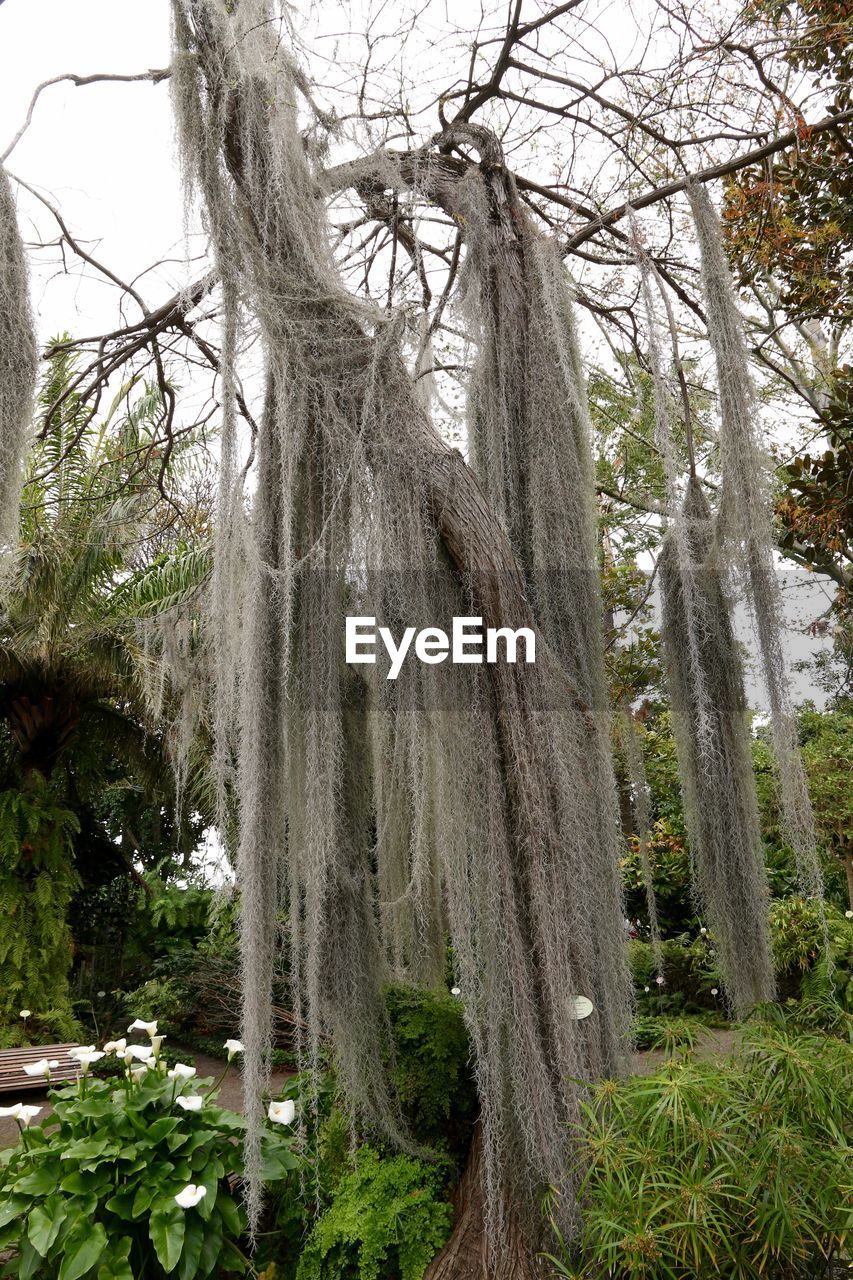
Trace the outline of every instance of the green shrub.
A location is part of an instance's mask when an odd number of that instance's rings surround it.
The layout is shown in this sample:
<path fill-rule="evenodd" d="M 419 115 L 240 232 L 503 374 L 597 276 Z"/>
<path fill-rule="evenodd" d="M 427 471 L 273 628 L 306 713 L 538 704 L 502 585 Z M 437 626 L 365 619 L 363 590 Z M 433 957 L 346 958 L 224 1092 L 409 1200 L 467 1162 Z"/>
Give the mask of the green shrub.
<path fill-rule="evenodd" d="M 355 1152 L 352 1170 L 341 1177 L 328 1208 L 318 1219 L 307 1240 L 296 1271 L 297 1280 L 419 1280 L 433 1258 L 449 1236 L 453 1211 L 446 1197 L 446 1168 L 401 1155 L 383 1157 L 370 1146 L 362 1146 Z"/>
<path fill-rule="evenodd" d="M 48 1042 L 57 1035 L 64 1037 L 75 1028 L 69 1001 L 68 978 L 71 961 L 71 937 L 67 922 L 68 907 L 79 880 L 73 866 L 72 840 L 79 827 L 77 817 L 55 799 L 40 774 L 33 773 L 28 792 L 12 790 L 0 792 L 0 920 L 0 963 L 3 979 L 0 989 L 0 1027 L 10 1028 L 11 1035 L 4 1037 L 14 1045 L 23 1028 L 14 1025 L 23 1006 L 33 1011 L 26 1028 L 28 1040 Z"/>
<path fill-rule="evenodd" d="M 411 1132 L 421 1143 L 458 1154 L 466 1151 L 477 1112 L 477 1096 L 471 1068 L 471 1050 L 460 1001 L 446 991 L 428 991 L 393 985 L 387 990 L 386 999 L 394 1047 L 394 1082 Z"/>
<path fill-rule="evenodd" d="M 241 1172 L 243 1118 L 217 1106 L 211 1081 L 168 1079 L 164 1063 L 158 1063 L 140 1081 L 126 1075 L 120 1084 L 86 1076 L 79 1082 L 50 1092 L 55 1114 L 23 1130 L 20 1145 L 3 1155 L 6 1167 L 0 1167 L 0 1249 L 14 1249 L 1 1274 L 24 1280 L 155 1280 L 168 1274 L 180 1280 L 243 1273 L 248 1265 L 237 1244 L 246 1226 L 242 1209 L 231 1187 Z M 300 1163 L 291 1149 L 291 1133 L 270 1125 L 263 1135 L 264 1178 L 279 1181 Z M 175 1198 L 191 1185 L 205 1190 L 196 1207 L 181 1208 Z M 185 1110 L 177 1098 L 202 1097 L 200 1110 Z"/>
<path fill-rule="evenodd" d="M 795 897 L 774 903 L 771 912 L 771 940 L 781 995 L 819 1004 L 833 1000 L 845 1014 L 853 1014 L 853 922 L 828 903 L 825 908 L 830 957 L 825 954 L 823 928 L 819 904 L 814 900 Z"/>
<path fill-rule="evenodd" d="M 641 1015 L 680 1015 L 706 1012 L 723 1016 L 725 1006 L 721 996 L 722 986 L 712 936 L 706 933 L 692 939 L 687 934 L 662 942 L 664 984 L 659 985 L 654 949 L 649 943 L 633 939 L 629 944 L 629 956 L 638 1010 Z"/>
<path fill-rule="evenodd" d="M 571 1249 L 560 1241 L 553 1261 L 558 1275 L 584 1280 L 606 1276 L 614 1280 L 692 1280 L 719 1276 L 729 1280 L 773 1280 L 825 1276 L 828 1260 L 838 1256 L 849 1221 L 850 1192 L 849 1103 L 853 1055 L 842 1042 L 793 1034 L 787 1025 L 755 1024 L 745 1030 L 736 1053 L 722 1064 L 675 1057 L 654 1075 L 601 1084 L 586 1107 L 581 1139 L 584 1213 L 581 1235 Z"/>

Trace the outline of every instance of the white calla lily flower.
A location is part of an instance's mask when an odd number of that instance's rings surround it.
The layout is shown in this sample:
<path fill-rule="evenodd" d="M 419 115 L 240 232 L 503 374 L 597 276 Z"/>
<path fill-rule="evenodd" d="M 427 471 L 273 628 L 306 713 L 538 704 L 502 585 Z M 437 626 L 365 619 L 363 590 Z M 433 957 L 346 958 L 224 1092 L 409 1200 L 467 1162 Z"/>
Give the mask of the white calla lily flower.
<path fill-rule="evenodd" d="M 20 1115 L 23 1103 L 17 1103 L 8 1107 L 0 1107 L 0 1118 L 5 1118 L 9 1117 L 17 1119 Z"/>
<path fill-rule="evenodd" d="M 147 1063 L 151 1056 L 151 1045 L 127 1044 L 125 1054 L 125 1060 L 135 1059 Z"/>
<path fill-rule="evenodd" d="M 268 1110 L 268 1117 L 273 1123 L 280 1124 L 291 1125 L 295 1117 L 295 1103 L 291 1100 L 285 1100 L 283 1101 L 271 1101 Z"/>
<path fill-rule="evenodd" d="M 127 1042 L 125 1038 L 116 1040 L 112 1040 L 105 1043 L 104 1048 L 104 1053 L 113 1053 L 117 1056 L 122 1056 L 126 1053 Z"/>
<path fill-rule="evenodd" d="M 88 1056 L 96 1051 L 96 1046 L 92 1044 L 87 1046 L 74 1046 L 68 1050 L 68 1056 L 74 1059 L 78 1059 Z"/>
<path fill-rule="evenodd" d="M 87 1074 L 92 1064 L 106 1056 L 104 1051 L 93 1050 L 93 1052 L 85 1054 L 80 1054 L 76 1055 L 84 1074 Z"/>
<path fill-rule="evenodd" d="M 128 1071 L 129 1076 L 135 1083 L 141 1083 L 147 1074 L 149 1069 L 148 1065 L 143 1064 L 138 1067 Z"/>
<path fill-rule="evenodd" d="M 174 1198 L 179 1207 L 183 1209 L 188 1209 L 197 1206 L 202 1199 L 206 1195 L 207 1187 L 189 1184 L 180 1192 Z"/>
<path fill-rule="evenodd" d="M 167 1072 L 168 1078 L 173 1079 L 180 1079 L 187 1080 L 193 1078 L 196 1074 L 196 1068 L 179 1062 Z"/>
<path fill-rule="evenodd" d="M 25 1128 L 29 1127 L 30 1122 L 42 1111 L 42 1106 L 26 1105 L 21 1105 L 19 1112 L 17 1117 L 19 1121 Z"/>
<path fill-rule="evenodd" d="M 141 1019 L 137 1019 L 128 1027 L 128 1031 L 134 1031 L 139 1030 L 143 1031 L 151 1037 L 156 1036 L 158 1024 L 157 1021 L 153 1021 L 147 1022 Z"/>
<path fill-rule="evenodd" d="M 48 1078 L 51 1070 L 56 1070 L 59 1066 L 58 1060 L 51 1060 L 43 1059 L 31 1064 L 25 1064 L 23 1067 L 25 1074 L 33 1078 Z"/>
<path fill-rule="evenodd" d="M 224 1042 L 224 1047 L 228 1054 L 228 1061 L 231 1061 L 235 1054 L 242 1053 L 244 1052 L 244 1046 L 242 1042 L 236 1039 L 229 1039 Z"/>
<path fill-rule="evenodd" d="M 201 1110 L 203 1103 L 203 1099 L 201 1095 L 191 1095 L 187 1096 L 178 1096 L 175 1101 L 182 1109 L 188 1112 L 197 1112 Z"/>
<path fill-rule="evenodd" d="M 162 1043 L 166 1037 L 165 1034 L 158 1034 L 151 1037 L 151 1050 L 154 1057 L 159 1057 Z"/>

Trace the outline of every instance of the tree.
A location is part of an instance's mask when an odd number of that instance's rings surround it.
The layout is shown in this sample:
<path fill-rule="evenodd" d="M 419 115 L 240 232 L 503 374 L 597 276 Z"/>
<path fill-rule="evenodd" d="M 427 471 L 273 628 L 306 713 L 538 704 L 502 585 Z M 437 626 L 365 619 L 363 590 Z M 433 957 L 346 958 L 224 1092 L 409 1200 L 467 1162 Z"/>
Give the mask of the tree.
<path fill-rule="evenodd" d="M 72 955 L 66 917 L 74 889 L 137 873 L 133 859 L 162 851 L 139 847 L 140 817 L 152 806 L 172 831 L 173 853 L 199 837 L 190 813 L 178 813 L 164 730 L 153 721 L 145 684 L 157 678 L 153 658 L 144 653 L 138 628 L 141 619 L 197 593 L 207 571 L 206 553 L 195 535 L 203 529 L 204 510 L 174 506 L 155 485 L 162 463 L 152 445 L 152 425 L 160 409 L 159 393 L 150 387 L 125 386 L 105 419 L 96 425 L 89 407 L 73 394 L 66 396 L 74 362 L 60 342 L 41 390 L 41 415 L 64 396 L 62 413 L 41 418 L 42 431 L 30 456 L 22 502 L 19 541 L 7 570 L 0 634 L 0 704 L 4 867 L 2 896 L 6 914 L 16 920 L 4 960 L 4 1001 L 12 1012 L 28 1003 L 43 1026 L 57 1010 L 67 1018 L 67 978 Z M 36 921 L 25 927 L 22 919 L 38 905 L 41 941 L 35 941 Z M 118 823 L 108 814 L 111 802 L 120 813 Z M 176 528 L 194 541 L 175 539 Z"/>
<path fill-rule="evenodd" d="M 519 1228 L 542 1181 L 564 1182 L 563 1214 L 574 1214 L 564 1138 L 578 1100 L 564 1081 L 617 1064 L 623 1023 L 618 897 L 613 888 L 615 811 L 604 708 L 592 469 L 578 349 L 561 254 L 597 269 L 579 282 L 578 299 L 620 345 L 650 364 L 642 282 L 652 274 L 666 301 L 673 369 L 655 370 L 656 419 L 670 416 L 657 392 L 672 373 L 680 390 L 688 465 L 698 485 L 686 346 L 705 306 L 692 263 L 673 249 L 679 219 L 664 205 L 687 188 L 726 175 L 789 148 L 798 128 L 777 132 L 775 90 L 761 78 L 780 50 L 738 45 L 731 30 L 697 33 L 692 12 L 676 14 L 676 59 L 624 68 L 610 96 L 597 75 L 562 75 L 561 56 L 585 28 L 574 0 L 531 17 L 513 3 L 504 28 L 477 34 L 466 81 L 411 111 L 404 78 L 397 93 L 361 75 L 356 123 L 367 154 L 332 164 L 326 154 L 334 124 L 262 4 L 181 0 L 177 10 L 176 93 L 185 159 L 206 202 L 222 323 L 222 347 L 214 349 L 191 310 L 213 287 L 209 276 L 155 310 L 138 298 L 142 319 L 88 344 L 84 375 L 93 382 L 141 352 L 156 359 L 168 334 L 203 354 L 222 385 L 223 455 L 212 600 L 217 683 L 213 709 L 221 783 L 235 780 L 240 799 L 249 1095 L 259 1104 L 276 882 L 287 863 L 296 992 L 309 1011 L 309 1062 L 326 1034 L 354 1101 L 400 1139 L 393 1103 L 379 1070 L 384 1032 L 378 992 L 386 966 L 376 915 L 390 917 L 393 948 L 414 965 L 434 961 L 437 854 L 476 1048 L 484 1113 L 484 1162 L 470 1172 L 480 1189 L 436 1275 L 484 1268 L 481 1209 L 490 1223 L 494 1275 L 533 1271 L 531 1234 Z M 460 680 L 454 717 L 416 717 L 430 684 L 383 692 L 343 670 L 330 621 L 358 594 L 365 575 L 367 598 L 399 621 L 466 604 L 493 626 L 539 625 L 548 656 L 531 681 L 498 664 L 479 688 Z M 438 374 L 452 373 L 460 316 L 479 346 L 468 399 L 472 467 L 435 432 L 423 407 Z M 553 115 L 571 146 L 603 135 L 619 200 L 592 175 L 528 177 L 522 146 Z M 238 339 L 248 314 L 261 341 L 267 380 L 257 420 L 240 394 Z M 339 244 L 345 287 L 329 253 L 320 198 L 327 193 L 335 210 L 348 209 Z M 648 248 L 642 226 L 625 233 L 627 184 L 634 210 L 664 207 Z M 413 580 L 382 585 L 370 559 L 376 549 L 380 566 L 402 559 L 418 568 Z M 563 1002 L 589 989 L 598 1018 L 580 1030 Z M 756 104 L 745 106 L 737 82 L 749 66 L 762 86 Z M 364 79 L 381 100 L 379 138 L 366 118 Z M 742 110 L 731 130 L 717 122 L 729 94 Z M 399 307 L 394 317 L 360 305 L 356 292 Z M 449 301 L 464 258 L 465 310 Z M 815 121 L 815 134 L 847 124 L 845 112 Z M 571 547 L 583 576 L 558 575 Z M 241 413 L 253 437 L 246 458 L 236 424 Z M 646 495 L 622 491 L 618 500 L 643 510 Z M 254 462 L 256 485 L 249 495 L 244 476 Z M 667 502 L 678 477 L 667 467 Z"/>

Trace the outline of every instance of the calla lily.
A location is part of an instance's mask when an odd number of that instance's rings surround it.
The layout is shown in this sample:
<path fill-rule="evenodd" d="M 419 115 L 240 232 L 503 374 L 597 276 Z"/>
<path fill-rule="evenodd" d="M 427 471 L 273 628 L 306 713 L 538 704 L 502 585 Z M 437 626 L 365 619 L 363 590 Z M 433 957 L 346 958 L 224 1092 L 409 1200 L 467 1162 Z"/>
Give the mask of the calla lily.
<path fill-rule="evenodd" d="M 189 1184 L 180 1192 L 174 1198 L 179 1207 L 186 1209 L 192 1208 L 196 1206 L 206 1194 L 207 1188 L 203 1186 L 198 1186 L 194 1184 Z"/>
<path fill-rule="evenodd" d="M 11 1117 L 17 1119 L 20 1115 L 23 1104 L 18 1103 L 8 1107 L 0 1107 L 0 1118 Z"/>
<path fill-rule="evenodd" d="M 149 1068 L 147 1064 L 143 1064 L 136 1068 L 129 1071 L 129 1077 L 137 1083 L 141 1082 L 147 1074 Z"/>
<path fill-rule="evenodd" d="M 162 1043 L 166 1036 L 163 1034 L 158 1034 L 151 1037 L 151 1050 L 155 1058 L 159 1056 Z"/>
<path fill-rule="evenodd" d="M 183 1110 L 190 1112 L 197 1112 L 201 1110 L 203 1103 L 203 1099 L 201 1095 L 192 1095 L 188 1096 L 177 1096 L 176 1102 Z"/>
<path fill-rule="evenodd" d="M 27 1064 L 23 1066 L 24 1073 L 33 1078 L 44 1078 L 49 1077 L 50 1071 L 58 1069 L 59 1065 L 58 1060 L 51 1060 L 43 1059 L 33 1064 Z"/>
<path fill-rule="evenodd" d="M 193 1078 L 196 1074 L 196 1068 L 182 1063 L 176 1063 L 174 1067 L 167 1072 L 168 1078 L 173 1079 L 180 1079 L 187 1080 Z"/>
<path fill-rule="evenodd" d="M 68 1056 L 74 1059 L 79 1059 L 86 1057 L 96 1052 L 96 1046 L 93 1044 L 88 1046 L 75 1046 L 68 1050 Z"/>
<path fill-rule="evenodd" d="M 80 1063 L 84 1074 L 87 1074 L 92 1064 L 105 1056 L 105 1052 L 96 1050 L 87 1054 L 80 1053 L 75 1055 Z"/>
<path fill-rule="evenodd" d="M 41 1111 L 43 1107 L 31 1105 L 21 1105 L 17 1118 L 24 1128 L 28 1128 L 30 1123 Z"/>
<path fill-rule="evenodd" d="M 114 1053 L 118 1056 L 122 1056 L 126 1053 L 127 1042 L 125 1038 L 106 1042 L 104 1046 L 105 1053 Z"/>
<path fill-rule="evenodd" d="M 140 1019 L 136 1019 L 128 1028 L 129 1032 L 139 1030 L 143 1031 L 151 1037 L 156 1036 L 157 1032 L 157 1021 L 146 1022 Z"/>
<path fill-rule="evenodd" d="M 150 1045 L 127 1044 L 125 1054 L 125 1060 L 135 1059 L 147 1063 L 151 1056 L 151 1049 Z"/>
<path fill-rule="evenodd" d="M 242 1042 L 236 1039 L 229 1039 L 224 1042 L 224 1047 L 228 1054 L 229 1063 L 235 1055 L 244 1052 L 244 1046 Z"/>
<path fill-rule="evenodd" d="M 295 1117 L 295 1103 L 291 1100 L 277 1101 L 270 1102 L 268 1112 L 268 1117 L 273 1123 L 280 1124 L 290 1125 L 293 1121 Z"/>

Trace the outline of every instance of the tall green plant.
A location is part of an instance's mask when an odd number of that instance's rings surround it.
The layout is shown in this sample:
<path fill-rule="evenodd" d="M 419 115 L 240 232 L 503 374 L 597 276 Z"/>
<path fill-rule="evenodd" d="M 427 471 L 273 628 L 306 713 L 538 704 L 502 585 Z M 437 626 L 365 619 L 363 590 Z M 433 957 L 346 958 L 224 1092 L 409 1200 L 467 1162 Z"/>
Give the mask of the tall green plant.
<path fill-rule="evenodd" d="M 552 1259 L 558 1275 L 584 1280 L 605 1275 L 614 1280 L 690 1280 L 720 1277 L 729 1280 L 786 1280 L 826 1276 L 828 1261 L 841 1255 L 849 1223 L 851 1180 L 849 1104 L 851 1054 L 848 1045 L 820 1036 L 797 1036 L 783 1022 L 748 1028 L 734 1056 L 722 1063 L 690 1060 L 674 1041 L 673 1056 L 656 1074 L 601 1084 L 585 1108 L 580 1157 L 585 1166 L 583 1230 L 573 1248 L 558 1240 L 559 1250 Z"/>
<path fill-rule="evenodd" d="M 0 1042 L 20 1043 L 21 1037 L 52 1038 L 57 1034 L 67 1034 L 72 1022 L 68 994 L 68 972 L 71 956 L 71 939 L 66 920 L 68 904 L 79 881 L 70 858 L 71 841 L 78 825 L 74 814 L 55 800 L 44 780 L 37 775 L 28 791 L 0 791 L 0 916 L 5 924 L 0 934 Z M 25 1021 L 18 1018 L 22 1007 L 32 1011 Z"/>

